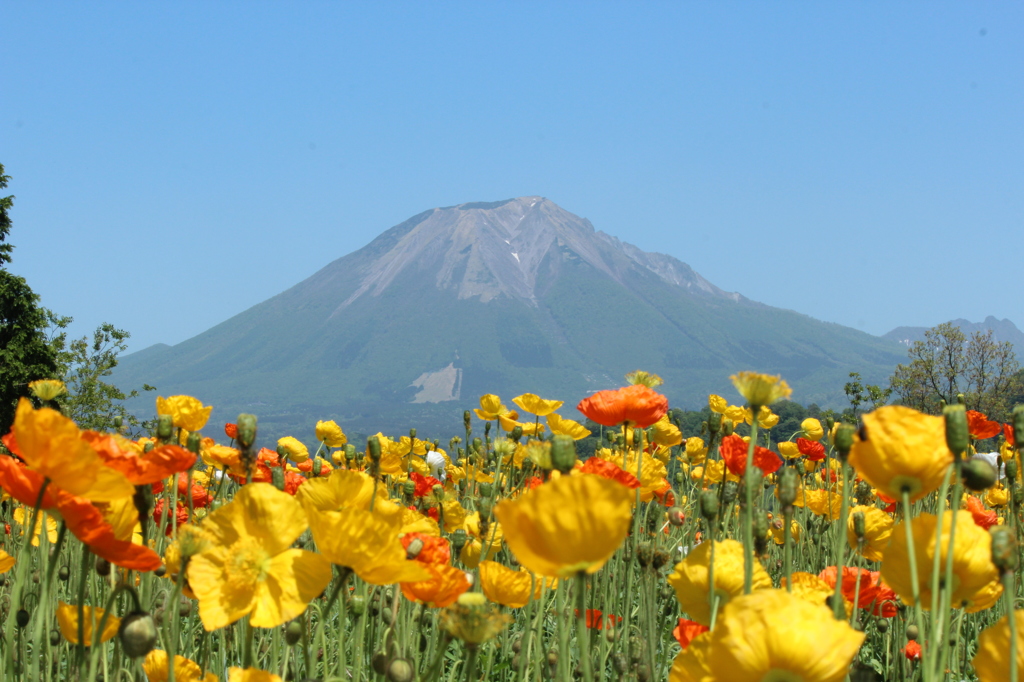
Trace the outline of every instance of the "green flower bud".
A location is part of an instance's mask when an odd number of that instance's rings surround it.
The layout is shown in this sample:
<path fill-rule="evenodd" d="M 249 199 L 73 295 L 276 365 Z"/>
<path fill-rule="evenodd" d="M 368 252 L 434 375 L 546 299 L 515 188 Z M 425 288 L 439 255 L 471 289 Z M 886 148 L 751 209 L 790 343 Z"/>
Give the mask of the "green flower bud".
<path fill-rule="evenodd" d="M 187 449 L 194 454 L 199 454 L 201 446 L 201 434 L 197 432 L 190 432 L 187 439 Z"/>
<path fill-rule="evenodd" d="M 288 646 L 293 646 L 301 640 L 304 631 L 303 624 L 298 620 L 293 620 L 286 625 L 284 636 L 285 641 Z"/>
<path fill-rule="evenodd" d="M 283 491 L 285 486 L 285 472 L 283 467 L 271 467 L 271 483 L 279 490 Z"/>
<path fill-rule="evenodd" d="M 716 433 L 721 429 L 722 425 L 722 417 L 716 414 L 712 414 L 710 418 L 705 422 L 707 430 L 712 435 Z"/>
<path fill-rule="evenodd" d="M 464 529 L 460 528 L 453 532 L 450 539 L 454 553 L 453 551 L 454 556 L 458 556 L 462 549 L 466 544 L 468 540 L 467 532 Z"/>
<path fill-rule="evenodd" d="M 780 504 L 784 507 L 791 507 L 797 498 L 799 486 L 799 475 L 793 467 L 785 466 L 779 475 L 778 487 Z"/>
<path fill-rule="evenodd" d="M 719 513 L 719 501 L 714 491 L 706 490 L 701 493 L 700 502 L 700 508 L 702 517 L 709 521 L 715 519 Z"/>
<path fill-rule="evenodd" d="M 844 423 L 840 423 L 835 432 L 834 441 L 835 447 L 840 457 L 844 462 L 854 442 L 855 429 L 852 425 Z"/>
<path fill-rule="evenodd" d="M 367 454 L 371 461 L 375 463 L 379 462 L 381 458 L 381 447 L 380 442 L 377 436 L 370 436 L 367 441 Z"/>
<path fill-rule="evenodd" d="M 520 425 L 516 425 L 510 433 L 510 438 L 514 441 L 518 443 L 522 437 L 523 433 L 523 429 Z"/>
<path fill-rule="evenodd" d="M 155 647 L 158 637 L 158 631 L 152 616 L 144 612 L 134 612 L 122 619 L 119 629 L 118 634 L 124 653 L 130 658 L 140 658 L 145 656 Z"/>
<path fill-rule="evenodd" d="M 668 510 L 667 515 L 670 524 L 676 527 L 679 527 L 683 525 L 685 521 L 685 515 L 683 509 L 677 506 L 674 506 Z"/>
<path fill-rule="evenodd" d="M 1019 450 L 1024 450 L 1024 404 L 1015 406 L 1012 415 L 1012 419 L 1014 443 L 1015 448 Z"/>
<path fill-rule="evenodd" d="M 414 560 L 418 557 L 424 546 L 423 541 L 419 538 L 414 538 L 406 548 L 406 556 L 407 560 Z"/>
<path fill-rule="evenodd" d="M 949 449 L 958 457 L 967 451 L 970 444 L 970 436 L 965 407 L 961 404 L 949 405 L 942 410 L 945 421 L 946 442 Z"/>
<path fill-rule="evenodd" d="M 312 473 L 314 477 L 320 477 L 323 470 L 323 460 L 319 457 L 315 457 L 312 463 Z"/>
<path fill-rule="evenodd" d="M 853 520 L 854 532 L 857 538 L 861 540 L 865 537 L 866 531 L 866 522 L 864 513 L 861 510 L 853 513 Z"/>
<path fill-rule="evenodd" d="M 113 420 L 113 424 L 115 429 L 120 430 L 123 425 L 123 417 L 120 415 L 116 415 Z"/>
<path fill-rule="evenodd" d="M 552 467 L 565 475 L 573 469 L 577 459 L 575 447 L 575 442 L 572 437 L 565 435 L 555 435 L 552 441 L 551 454 Z"/>
<path fill-rule="evenodd" d="M 919 629 L 916 624 L 912 624 L 907 626 L 906 631 L 906 636 L 909 641 L 914 641 L 918 639 L 919 635 Z"/>
<path fill-rule="evenodd" d="M 990 528 L 992 561 L 1001 574 L 1005 574 L 1015 571 L 1018 565 L 1018 559 L 1017 542 L 1011 529 L 1005 526 L 996 525 Z"/>
<path fill-rule="evenodd" d="M 407 479 L 403 484 L 403 494 L 408 497 L 414 496 L 415 492 L 415 483 L 412 479 Z"/>
<path fill-rule="evenodd" d="M 174 426 L 171 415 L 159 415 L 158 418 L 156 432 L 157 438 L 163 441 L 168 441 L 172 438 Z"/>
<path fill-rule="evenodd" d="M 972 459 L 965 462 L 962 467 L 962 472 L 964 484 L 971 490 L 978 492 L 983 491 L 995 484 L 997 476 L 995 469 L 986 461 L 981 459 Z"/>
<path fill-rule="evenodd" d="M 240 414 L 236 422 L 238 433 L 237 441 L 241 448 L 246 449 L 251 448 L 255 442 L 257 433 L 257 416 L 250 414 Z"/>
<path fill-rule="evenodd" d="M 1018 466 L 1016 460 L 1011 460 L 1005 463 L 1005 473 L 1008 480 L 1012 483 L 1015 481 L 1018 473 Z"/>
<path fill-rule="evenodd" d="M 155 445 L 156 444 L 151 441 L 147 441 L 143 447 L 144 453 L 148 453 L 154 449 Z"/>
<path fill-rule="evenodd" d="M 721 430 L 724 437 L 732 435 L 734 431 L 734 425 L 731 419 L 722 419 L 722 426 Z"/>
<path fill-rule="evenodd" d="M 366 602 L 365 597 L 358 595 L 353 595 L 350 600 L 348 607 L 353 616 L 361 616 L 366 611 Z"/>

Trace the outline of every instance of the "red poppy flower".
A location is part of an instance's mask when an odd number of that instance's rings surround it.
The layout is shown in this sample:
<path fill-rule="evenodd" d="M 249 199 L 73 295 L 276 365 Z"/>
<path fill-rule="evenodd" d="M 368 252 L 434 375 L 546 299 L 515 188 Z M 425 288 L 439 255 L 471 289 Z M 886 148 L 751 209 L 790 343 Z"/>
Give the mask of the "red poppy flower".
<path fill-rule="evenodd" d="M 605 478 L 619 482 L 629 488 L 634 489 L 638 488 L 642 485 L 637 478 L 614 463 L 595 457 L 591 457 L 584 462 L 579 470 L 581 473 L 592 474 Z"/>
<path fill-rule="evenodd" d="M 876 492 L 876 496 L 883 502 L 887 505 L 882 509 L 887 513 L 895 513 L 897 505 L 897 501 L 887 496 L 880 492 Z"/>
<path fill-rule="evenodd" d="M 442 485 L 439 480 L 431 476 L 425 476 L 414 471 L 409 473 L 409 479 L 415 483 L 414 497 L 423 497 L 431 493 L 434 485 Z"/>
<path fill-rule="evenodd" d="M 412 541 L 418 538 L 422 543 L 422 548 L 414 560 L 428 564 L 449 564 L 451 559 L 449 541 L 446 539 L 417 532 L 407 533 L 399 539 L 407 550 Z"/>
<path fill-rule="evenodd" d="M 921 645 L 915 640 L 908 642 L 906 646 L 901 651 L 908 660 L 917 661 L 921 660 L 922 649 Z"/>
<path fill-rule="evenodd" d="M 539 477 L 533 476 L 526 480 L 525 485 L 528 490 L 534 489 L 543 485 L 543 480 Z"/>
<path fill-rule="evenodd" d="M 650 426 L 657 422 L 668 410 L 668 401 L 666 397 L 641 384 L 637 384 L 614 390 L 600 391 L 583 400 L 577 405 L 577 409 L 588 418 L 601 425 L 610 427 L 629 422 L 643 428 Z"/>
<path fill-rule="evenodd" d="M 230 439 L 233 440 L 237 439 L 238 435 L 238 428 L 236 424 L 232 423 L 226 423 L 224 426 L 225 435 Z"/>
<path fill-rule="evenodd" d="M 151 548 L 116 539 L 113 527 L 108 523 L 99 509 L 86 499 L 72 495 L 52 485 L 47 487 L 42 497 L 41 506 L 48 511 L 56 510 L 64 520 L 68 529 L 96 555 L 116 565 L 139 571 L 151 571 L 163 564 L 160 558 Z M 0 487 L 20 502 L 33 508 L 39 500 L 44 478 L 36 472 L 29 469 L 13 458 L 0 456 Z"/>
<path fill-rule="evenodd" d="M 80 436 L 96 451 L 107 466 L 122 473 L 135 485 L 153 484 L 176 473 L 186 471 L 196 462 L 196 455 L 188 450 L 176 445 L 162 445 L 140 455 L 122 449 L 115 438 L 109 435 L 91 431 L 83 431 Z"/>
<path fill-rule="evenodd" d="M 609 613 L 605 618 L 602 611 L 598 609 L 587 609 L 585 618 L 587 627 L 591 629 L 603 630 L 606 621 L 609 626 L 612 627 L 624 619 Z M 579 617 L 579 611 L 577 608 L 574 612 L 576 617 Z"/>
<path fill-rule="evenodd" d="M 985 509 L 984 505 L 981 500 L 974 496 L 969 496 L 967 502 L 967 507 L 971 514 L 975 523 L 984 530 L 987 530 L 993 526 L 998 524 L 998 516 L 995 511 Z"/>
<path fill-rule="evenodd" d="M 985 414 L 972 410 L 967 411 L 968 426 L 971 437 L 976 440 L 980 440 L 990 438 L 998 434 L 1002 429 L 1000 423 L 989 420 Z"/>
<path fill-rule="evenodd" d="M 262 448 L 258 451 L 256 461 L 264 464 L 269 467 L 276 467 L 281 466 L 281 463 L 279 455 L 276 451 L 266 448 Z"/>
<path fill-rule="evenodd" d="M 1011 446 L 1015 446 L 1015 439 L 1013 425 L 1008 423 L 1003 425 L 1003 434 L 1005 439 Z"/>
<path fill-rule="evenodd" d="M 686 649 L 694 638 L 703 633 L 709 631 L 709 627 L 688 619 L 683 618 L 679 618 L 677 626 L 673 629 L 673 635 L 683 649 Z"/>
<path fill-rule="evenodd" d="M 193 509 L 207 507 L 211 499 L 209 493 L 203 486 L 193 481 L 191 488 L 192 505 Z M 178 501 L 187 500 L 188 490 L 188 476 L 182 472 L 177 475 Z M 164 489 L 164 483 L 162 481 L 152 485 L 152 490 L 155 496 L 162 493 Z M 187 501 L 181 503 L 187 505 Z"/>
<path fill-rule="evenodd" d="M 797 443 L 799 452 L 812 461 L 820 461 L 825 459 L 826 455 L 826 451 L 824 445 L 819 442 L 810 440 L 802 437 L 798 437 L 796 443 Z"/>
<path fill-rule="evenodd" d="M 656 490 L 654 492 L 655 497 L 666 507 L 672 507 L 675 503 L 675 497 L 670 484 L 667 479 L 663 479 L 662 485 Z"/>
<path fill-rule="evenodd" d="M 284 481 L 284 492 L 294 496 L 300 487 L 307 482 L 307 478 L 298 473 L 289 471 L 285 472 Z"/>
<path fill-rule="evenodd" d="M 176 519 L 178 527 L 186 524 L 190 521 L 188 508 L 179 501 L 176 507 Z M 157 500 L 154 506 L 153 515 L 154 521 L 158 528 L 162 524 L 165 505 L 163 498 Z M 165 531 L 166 535 L 170 536 L 173 532 L 174 526 L 173 522 L 168 521 Z"/>
<path fill-rule="evenodd" d="M 895 592 L 881 580 L 880 573 L 861 568 L 857 569 L 844 565 L 843 572 L 843 582 L 841 591 L 845 600 L 852 603 L 856 593 L 858 597 L 858 608 L 869 609 L 873 615 L 889 618 L 895 617 L 897 613 Z M 830 586 L 834 588 L 836 584 L 836 566 L 831 566 L 824 569 L 818 576 Z M 860 582 L 859 591 L 857 586 Z"/>
<path fill-rule="evenodd" d="M 740 436 L 733 434 L 722 439 L 720 450 L 723 459 L 730 472 L 738 476 L 742 476 L 746 469 L 748 445 Z M 755 446 L 754 457 L 754 464 L 766 474 L 775 473 L 782 465 L 782 460 L 774 452 L 759 446 Z"/>

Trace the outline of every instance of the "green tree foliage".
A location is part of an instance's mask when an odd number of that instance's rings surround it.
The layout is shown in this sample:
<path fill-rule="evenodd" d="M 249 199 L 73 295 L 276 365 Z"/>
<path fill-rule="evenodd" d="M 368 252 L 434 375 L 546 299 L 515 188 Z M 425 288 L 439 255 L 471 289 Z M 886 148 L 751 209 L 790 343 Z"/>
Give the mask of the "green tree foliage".
<path fill-rule="evenodd" d="M 995 342 L 991 329 L 987 333 L 975 332 L 968 338 L 959 328 L 948 322 L 927 331 L 925 340 L 915 342 L 909 350 L 909 364 L 899 364 L 890 381 L 893 392 L 897 395 L 901 404 L 929 413 L 939 413 L 941 401 L 953 403 L 959 394 L 963 394 L 967 408 L 985 413 L 991 419 L 1008 421 L 1013 404 L 1013 397 L 1022 393 L 1022 373 L 1011 342 Z"/>
<path fill-rule="evenodd" d="M 56 353 L 59 377 L 66 383 L 68 393 L 59 399 L 62 412 L 77 423 L 80 428 L 111 432 L 120 426 L 133 430 L 147 425 L 141 422 L 125 408 L 124 401 L 139 396 L 139 390 L 133 390 L 126 394 L 116 386 L 105 381 L 117 364 L 118 355 L 126 350 L 129 333 L 108 323 L 101 324 L 90 337 L 84 337 L 68 342 L 65 330 L 72 320 L 68 317 L 59 317 L 49 312 L 49 343 Z M 142 390 L 153 391 L 154 387 L 144 384 Z"/>
<path fill-rule="evenodd" d="M 55 350 L 48 342 L 45 332 L 48 320 L 46 311 L 39 304 L 39 299 L 24 279 L 9 272 L 5 266 L 11 262 L 13 246 L 7 242 L 12 223 L 9 212 L 13 205 L 14 196 L 0 197 L 0 433 L 7 433 L 13 421 L 14 411 L 19 397 L 28 396 L 28 382 L 38 379 L 59 377 Z M 10 177 L 4 174 L 4 167 L 0 163 L 0 189 L 6 188 Z"/>
<path fill-rule="evenodd" d="M 851 381 L 845 384 L 844 390 L 851 404 L 847 421 L 855 423 L 863 405 L 870 402 L 872 410 L 888 404 L 893 390 L 891 386 L 884 389 L 877 385 L 869 384 L 864 386 L 860 373 L 852 371 L 849 375 Z"/>

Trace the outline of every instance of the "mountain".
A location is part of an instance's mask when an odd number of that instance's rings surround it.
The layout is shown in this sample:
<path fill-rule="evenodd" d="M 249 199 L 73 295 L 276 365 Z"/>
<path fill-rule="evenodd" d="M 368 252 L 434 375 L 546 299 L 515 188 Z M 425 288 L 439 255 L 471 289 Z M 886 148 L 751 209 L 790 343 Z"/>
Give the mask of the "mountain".
<path fill-rule="evenodd" d="M 1024 332 L 1018 329 L 1013 322 L 1008 319 L 999 320 L 993 316 L 988 316 L 983 322 L 973 323 L 965 319 L 957 319 L 949 322 L 959 328 L 968 338 L 977 331 L 984 334 L 991 330 L 993 334 L 993 338 L 997 343 L 1009 342 L 1013 344 L 1019 361 L 1024 365 Z M 911 346 L 915 341 L 924 341 L 927 328 L 900 326 L 885 334 L 882 338 L 893 340 L 907 347 Z"/>
<path fill-rule="evenodd" d="M 344 426 L 364 430 L 418 428 L 422 434 L 447 436 L 460 430 L 462 409 L 475 406 L 483 393 L 496 393 L 506 400 L 526 391 L 566 401 L 562 414 L 579 418 L 572 406 L 592 391 L 620 386 L 625 373 L 640 368 L 663 376 L 663 389 L 675 406 L 700 407 L 710 391 L 735 396 L 727 377 L 746 368 L 783 375 L 794 389 L 795 401 L 843 406 L 843 385 L 851 371 L 859 371 L 867 382 L 883 383 L 906 352 L 898 343 L 724 292 L 677 258 L 643 251 L 595 229 L 591 223 L 538 196 L 491 203 L 471 203 L 425 211 L 388 230 L 361 249 L 335 261 L 288 290 L 174 347 L 152 348 L 124 357 L 113 378 L 123 386 L 154 384 L 162 395 L 187 393 L 215 406 L 214 421 L 233 421 L 238 412 L 253 412 L 270 431 L 306 433 L 317 419 L 335 419 Z M 153 410 L 149 397 L 136 408 L 145 415 Z"/>

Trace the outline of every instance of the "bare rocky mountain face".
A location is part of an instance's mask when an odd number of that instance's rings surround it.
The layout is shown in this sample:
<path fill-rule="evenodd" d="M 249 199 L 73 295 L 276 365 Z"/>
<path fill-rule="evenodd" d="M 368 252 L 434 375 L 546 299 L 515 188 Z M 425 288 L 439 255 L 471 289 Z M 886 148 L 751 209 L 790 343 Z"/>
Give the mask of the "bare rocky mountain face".
<path fill-rule="evenodd" d="M 446 433 L 459 429 L 462 409 L 473 406 L 482 393 L 497 393 L 506 399 L 530 391 L 574 405 L 589 392 L 621 385 L 624 373 L 641 368 L 662 375 L 671 402 L 682 407 L 700 407 L 709 392 L 731 393 L 728 376 L 743 368 L 781 374 L 794 386 L 797 401 L 840 406 L 849 371 L 859 371 L 868 381 L 883 382 L 906 354 L 897 343 L 758 303 L 720 289 L 673 256 L 646 252 L 609 235 L 543 197 L 532 196 L 491 203 L 470 203 L 428 210 L 384 232 L 364 248 L 336 260 L 288 290 L 174 347 L 153 347 L 125 358 L 115 377 L 123 385 L 155 384 L 162 395 L 187 392 L 217 407 L 216 418 L 230 421 L 240 412 L 255 411 L 270 430 L 296 430 L 328 417 L 361 429 L 424 427 L 433 422 Z M 153 410 L 148 401 L 137 405 L 141 415 Z M 569 406 L 563 416 L 580 417 Z"/>

